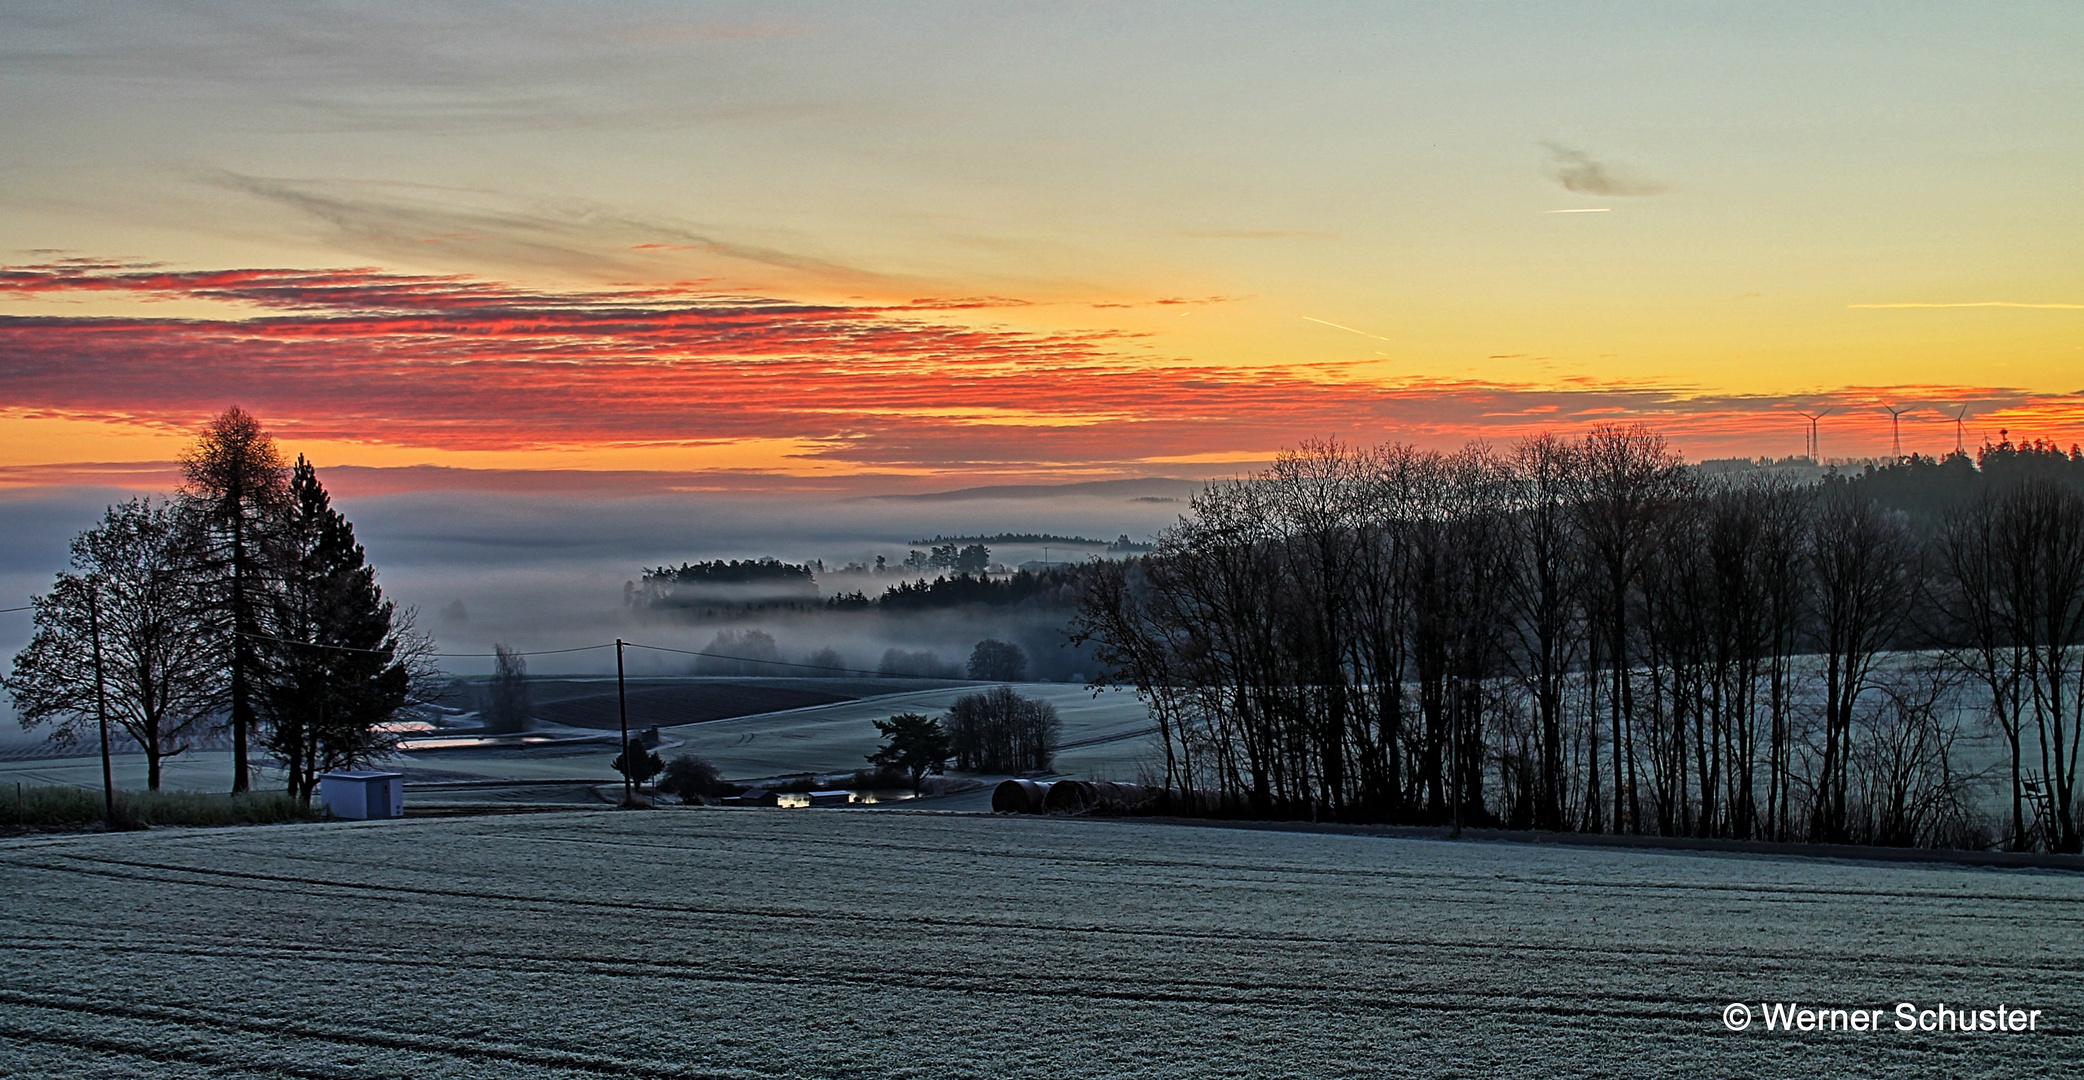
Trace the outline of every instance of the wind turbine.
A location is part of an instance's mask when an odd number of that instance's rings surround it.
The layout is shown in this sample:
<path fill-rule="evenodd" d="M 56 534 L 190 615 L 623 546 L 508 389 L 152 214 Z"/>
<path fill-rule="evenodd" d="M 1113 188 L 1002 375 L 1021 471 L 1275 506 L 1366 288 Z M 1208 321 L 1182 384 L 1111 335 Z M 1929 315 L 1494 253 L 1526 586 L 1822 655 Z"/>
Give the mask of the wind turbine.
<path fill-rule="evenodd" d="M 1900 417 L 1913 409 L 1901 409 L 1885 404 L 1880 406 L 1892 416 L 1892 456 L 1894 460 L 1900 461 L 1903 457 L 1901 449 L 1900 434 Z"/>
<path fill-rule="evenodd" d="M 1956 453 L 1965 455 L 1965 449 L 1963 443 L 1963 423 L 1969 406 L 1965 404 L 1958 411 L 1956 420 L 1957 434 Z"/>
<path fill-rule="evenodd" d="M 1807 455 L 1813 463 L 1821 465 L 1820 452 L 1820 441 L 1818 431 L 1818 421 L 1832 412 L 1834 408 L 1827 408 L 1816 414 L 1803 413 L 1797 413 L 1809 419 L 1810 429 L 1808 438 Z"/>

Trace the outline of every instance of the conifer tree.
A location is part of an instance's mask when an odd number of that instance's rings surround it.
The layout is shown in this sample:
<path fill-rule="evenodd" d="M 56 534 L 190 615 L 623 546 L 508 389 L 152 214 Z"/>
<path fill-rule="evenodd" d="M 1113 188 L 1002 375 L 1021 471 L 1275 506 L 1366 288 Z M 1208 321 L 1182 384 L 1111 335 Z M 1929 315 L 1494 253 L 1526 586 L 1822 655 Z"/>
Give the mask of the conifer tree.
<path fill-rule="evenodd" d="M 254 691 L 260 661 L 258 653 L 274 561 L 272 547 L 277 523 L 288 505 L 287 470 L 274 443 L 255 418 L 234 405 L 210 422 L 182 459 L 185 481 L 182 497 L 198 516 L 201 529 L 200 569 L 214 585 L 211 592 L 224 617 L 228 674 L 227 690 L 233 748 L 233 793 L 249 790 L 248 748 L 256 727 Z"/>
<path fill-rule="evenodd" d="M 350 522 L 336 510 L 310 462 L 299 456 L 288 486 L 288 508 L 279 533 L 282 568 L 279 586 L 269 595 L 270 635 L 261 641 L 264 678 L 258 704 L 268 723 L 261 742 L 286 766 L 288 792 L 307 805 L 321 773 L 364 763 L 386 751 L 392 742 L 382 726 L 413 697 L 416 661 L 424 654 L 424 642 L 411 632 L 409 622 L 384 595 Z"/>

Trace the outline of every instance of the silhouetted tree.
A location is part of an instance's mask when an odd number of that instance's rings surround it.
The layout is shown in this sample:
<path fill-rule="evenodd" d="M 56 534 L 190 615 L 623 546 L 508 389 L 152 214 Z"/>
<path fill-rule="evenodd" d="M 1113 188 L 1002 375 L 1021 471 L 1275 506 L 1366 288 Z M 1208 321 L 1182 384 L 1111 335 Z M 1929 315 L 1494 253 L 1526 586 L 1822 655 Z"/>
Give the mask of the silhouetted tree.
<path fill-rule="evenodd" d="M 480 719 L 483 730 L 491 734 L 505 734 L 523 731 L 532 714 L 533 706 L 525 657 L 504 643 L 494 645 L 495 661 L 493 676 L 485 688 L 480 710 Z"/>
<path fill-rule="evenodd" d="M 1959 673 L 1973 672 L 2010 753 L 2012 846 L 2076 847 L 2084 699 L 2084 453 L 2008 441 L 1938 463 L 1913 458 L 1849 479 L 1799 480 L 1761 470 L 1686 468 L 1652 431 L 1607 426 L 1575 442 L 1540 436 L 1501 456 L 1478 444 L 1449 455 L 1394 444 L 1367 450 L 1308 442 L 1255 477 L 1208 486 L 1148 557 L 1082 571 L 1072 638 L 1105 665 L 1099 682 L 1132 685 L 1149 705 L 1179 807 L 1194 811 L 1408 822 L 1501 820 L 1516 826 L 1909 844 L 1977 844 L 1976 775 L 1955 766 Z M 1956 506 L 1936 536 L 1895 505 Z M 1965 510 L 1957 502 L 1964 481 L 1989 494 Z M 1912 476 L 1943 488 L 1921 505 Z M 977 752 L 959 730 L 958 759 Z M 1943 648 L 1944 665 L 1912 650 Z"/>
<path fill-rule="evenodd" d="M 257 699 L 267 725 L 260 741 L 285 765 L 288 792 L 307 805 L 321 773 L 367 763 L 388 751 L 395 742 L 383 727 L 433 673 L 425 659 L 432 646 L 385 597 L 348 520 L 334 508 L 313 467 L 300 455 L 291 475 L 289 511 L 279 524 L 280 578 L 268 595 L 270 635 L 257 643 L 262 676 Z"/>
<path fill-rule="evenodd" d="M 968 677 L 973 680 L 986 681 L 1019 682 L 1027 678 L 1027 656 L 1018 645 L 993 639 L 983 639 L 976 644 L 968 660 L 967 667 Z"/>
<path fill-rule="evenodd" d="M 656 790 L 688 800 L 719 797 L 737 792 L 739 788 L 724 781 L 718 769 L 705 759 L 693 754 L 680 754 L 665 764 L 663 778 L 659 781 Z"/>
<path fill-rule="evenodd" d="M 274 583 L 276 527 L 288 504 L 288 472 L 274 443 L 257 420 L 235 405 L 211 421 L 182 458 L 185 481 L 181 497 L 196 509 L 204 540 L 198 553 L 221 610 L 229 679 L 227 688 L 233 748 L 233 792 L 249 790 L 248 747 L 255 730 L 254 686 L 262 675 L 257 649 L 264 632 L 265 595 Z"/>
<path fill-rule="evenodd" d="M 926 775 L 943 773 L 947 759 L 952 754 L 948 736 L 938 720 L 921 714 L 908 712 L 894 715 L 886 721 L 874 721 L 874 725 L 886 740 L 876 752 L 866 757 L 868 761 L 879 768 L 898 770 L 909 777 L 915 794 L 921 790 Z"/>
<path fill-rule="evenodd" d="M 1813 518 L 1809 577 L 1815 641 L 1824 669 L 1824 743 L 1811 821 L 1811 839 L 1830 841 L 1846 840 L 1846 804 L 1852 723 L 1861 698 L 1871 687 L 1869 678 L 1878 655 L 1893 642 L 1916 600 L 1916 552 L 1901 516 L 1882 508 L 1842 483 L 1827 490 Z"/>
<path fill-rule="evenodd" d="M 1048 770 L 1061 724 L 1054 707 L 1047 702 L 1022 696 L 1009 687 L 1003 685 L 984 692 L 964 695 L 951 704 L 946 714 L 949 748 L 958 769 L 971 772 L 1014 773 Z"/>
<path fill-rule="evenodd" d="M 2037 819 L 2051 849 L 2075 851 L 2079 845 L 2076 815 L 2080 712 L 2084 704 L 2084 494 L 2046 476 L 2028 476 L 1994 486 L 1948 515 L 1937 542 L 1941 606 L 1956 659 L 1984 686 L 1989 715 L 2006 741 L 2010 792 L 2007 846 L 2017 850 L 2034 846 Z M 2036 803 L 2034 815 L 2027 814 L 2028 799 Z"/>
<path fill-rule="evenodd" d="M 1591 639 L 1595 651 L 1593 667 L 1608 673 L 1607 711 L 1610 724 L 1612 830 L 1640 831 L 1641 818 L 1636 779 L 1634 683 L 1629 676 L 1634 667 L 1636 637 L 1631 633 L 1635 594 L 1657 520 L 1669 503 L 1679 476 L 1679 461 L 1662 437 L 1640 426 L 1602 425 L 1584 438 L 1580 450 L 1580 493 L 1573 503 L 1590 568 L 1585 599 L 1596 629 Z M 1597 812 L 1599 777 L 1596 770 L 1589 774 L 1588 808 Z"/>
<path fill-rule="evenodd" d="M 612 761 L 611 768 L 624 775 L 639 788 L 665 769 L 666 765 L 658 754 L 648 749 L 640 737 L 631 737 L 621 754 Z"/>
<path fill-rule="evenodd" d="M 98 723 L 95 659 L 100 654 L 100 687 L 111 719 L 144 750 L 149 789 L 160 788 L 164 759 L 181 752 L 222 704 L 226 640 L 198 574 L 195 546 L 201 541 L 193 519 L 183 507 L 139 499 L 108 507 L 100 523 L 71 541 L 71 572 L 59 574 L 50 593 L 32 599 L 35 632 L 29 644 L 15 656 L 7 687 L 24 728 L 52 725 L 57 741 L 75 743 Z"/>
<path fill-rule="evenodd" d="M 1515 534 L 1506 591 L 1513 645 L 1506 653 L 1535 710 L 1536 751 L 1531 820 L 1532 827 L 1556 831 L 1565 828 L 1568 793 L 1564 780 L 1564 709 L 1571 676 L 1584 653 L 1584 621 L 1579 599 L 1584 570 L 1569 514 L 1577 462 L 1576 447 L 1550 434 L 1521 442 L 1508 461 L 1512 511 L 1505 520 Z"/>

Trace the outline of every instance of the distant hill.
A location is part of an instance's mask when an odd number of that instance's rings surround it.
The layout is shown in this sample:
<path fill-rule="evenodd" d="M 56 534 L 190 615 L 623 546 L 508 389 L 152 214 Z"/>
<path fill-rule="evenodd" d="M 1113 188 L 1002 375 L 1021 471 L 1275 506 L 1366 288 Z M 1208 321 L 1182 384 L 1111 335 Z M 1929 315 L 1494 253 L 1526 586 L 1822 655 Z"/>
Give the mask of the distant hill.
<path fill-rule="evenodd" d="M 1155 544 L 1131 541 L 1126 534 L 1112 541 L 1083 537 L 1048 534 L 1024 534 L 1003 533 L 986 536 L 982 535 L 946 537 L 937 535 L 932 540 L 920 539 L 909 542 L 918 545 L 976 544 L 995 545 L 1021 544 L 1028 545 L 1090 546 L 1103 548 L 1114 553 L 1139 553 L 1154 550 Z"/>

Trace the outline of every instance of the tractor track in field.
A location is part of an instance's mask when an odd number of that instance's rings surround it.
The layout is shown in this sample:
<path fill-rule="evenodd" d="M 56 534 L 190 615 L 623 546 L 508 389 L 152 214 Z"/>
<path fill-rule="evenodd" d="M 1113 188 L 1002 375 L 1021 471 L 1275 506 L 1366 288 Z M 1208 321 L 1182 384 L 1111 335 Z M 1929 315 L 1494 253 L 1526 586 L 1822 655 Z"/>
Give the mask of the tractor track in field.
<path fill-rule="evenodd" d="M 1250 934 L 1239 931 L 1169 929 L 966 918 L 918 914 L 897 917 L 804 908 L 708 906 L 420 886 L 386 882 L 356 882 L 293 875 L 238 871 L 164 863 L 106 859 L 71 865 L 0 859 L 0 865 L 146 882 L 267 892 L 303 892 L 313 888 L 380 899 L 396 893 L 510 905 L 640 912 L 681 921 L 700 919 L 835 922 L 859 925 L 1062 934 L 1087 934 L 1113 937 L 1349 946 L 1366 945 L 1455 948 L 1456 942 L 1433 939 L 1391 939 L 1291 934 Z M 2001 921 L 2008 917 L 2002 914 L 1960 913 L 1949 917 Z M 1677 956 L 1699 955 L 1697 947 L 1676 947 L 1664 951 Z M 1933 899 L 1962 900 L 1954 894 L 1941 894 Z M 1752 951 L 1743 955 L 1760 959 L 1772 956 Z M 1628 948 L 1613 951 L 1633 955 L 1643 950 Z M 164 875 L 190 875 L 199 881 Z M 2004 897 L 2009 900 L 2042 898 Z"/>
<path fill-rule="evenodd" d="M 534 1065 L 607 1075 L 682 1077 L 692 1080 L 712 1080 L 727 1074 L 686 1068 L 663 1062 L 632 1062 L 596 1055 L 507 1044 L 491 1044 L 449 1036 L 316 1024 L 286 1019 L 256 1020 L 189 1007 L 110 1001 L 69 995 L 28 993 L 0 987 L 0 1004 L 121 1020 L 160 1023 L 220 1032 L 293 1038 L 470 1060 Z M 37 1034 L 10 1023 L 2 1030 L 10 1037 L 36 1038 Z"/>

